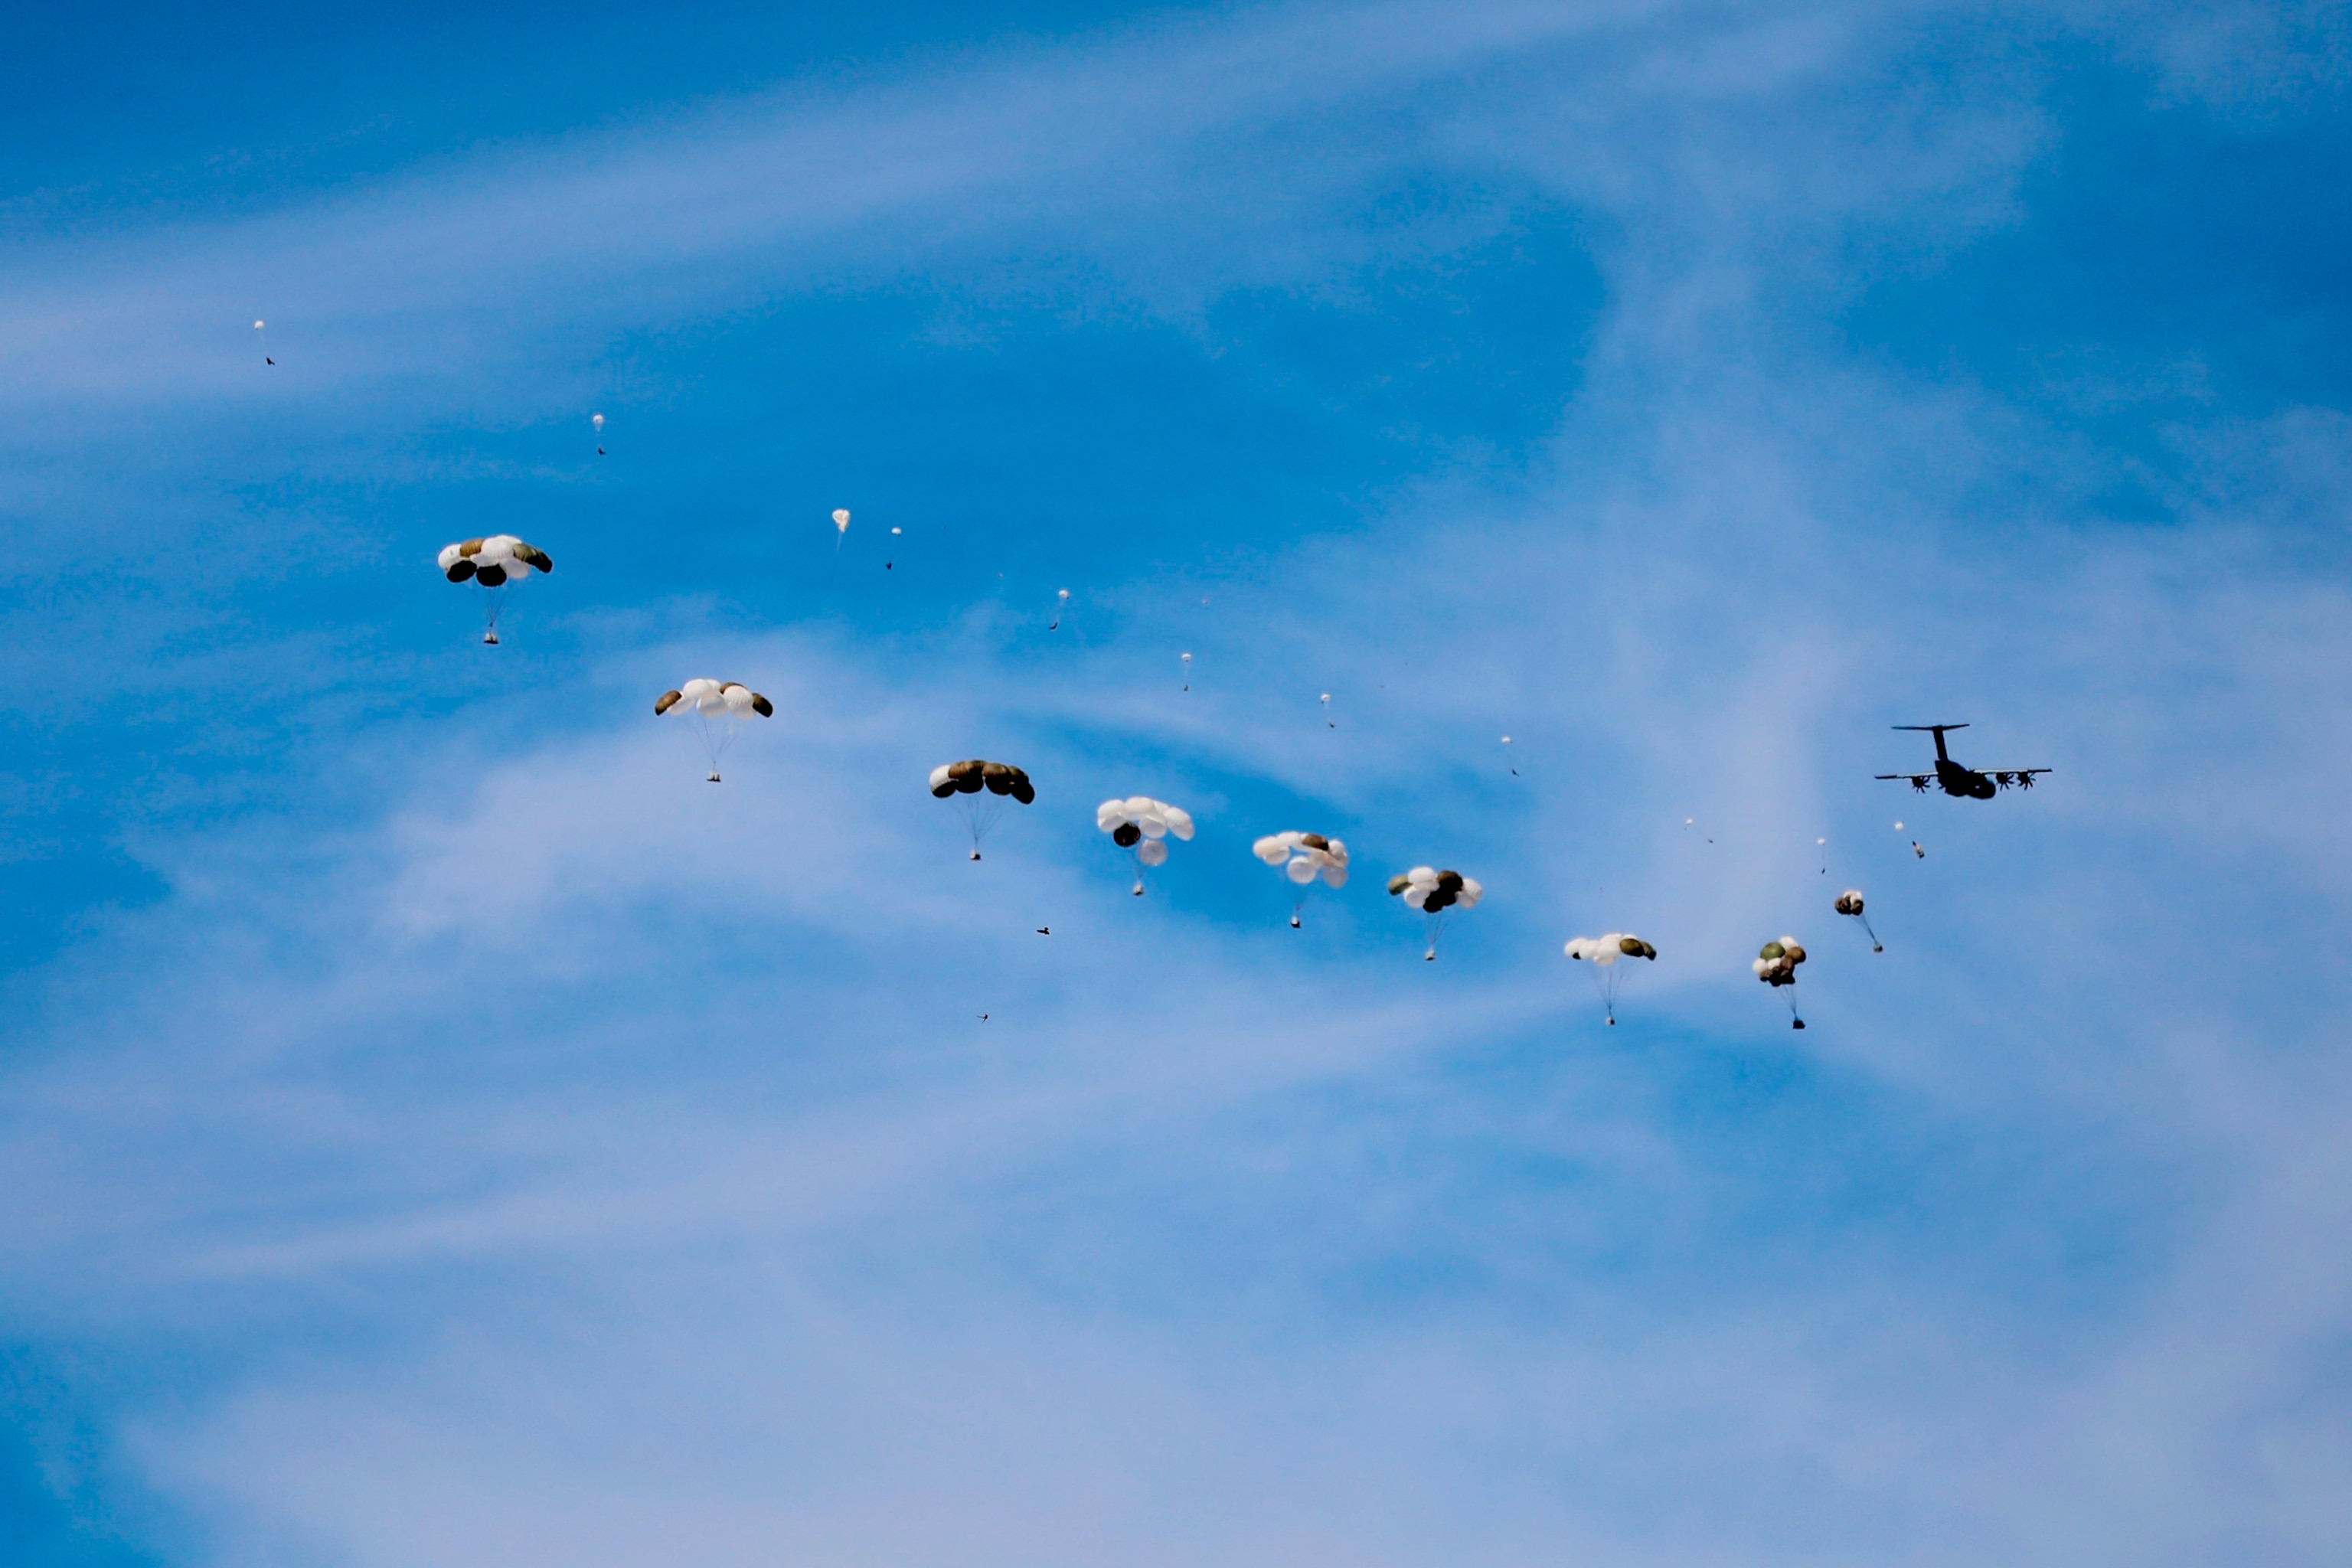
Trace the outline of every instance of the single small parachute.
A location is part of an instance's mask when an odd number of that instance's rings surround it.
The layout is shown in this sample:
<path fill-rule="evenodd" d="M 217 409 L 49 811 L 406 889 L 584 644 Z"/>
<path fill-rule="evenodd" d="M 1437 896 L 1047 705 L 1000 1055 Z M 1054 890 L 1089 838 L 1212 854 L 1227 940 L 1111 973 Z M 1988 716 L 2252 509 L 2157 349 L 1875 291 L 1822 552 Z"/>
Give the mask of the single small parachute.
<path fill-rule="evenodd" d="M 1334 889 L 1346 886 L 1349 856 L 1343 841 L 1311 832 L 1287 831 L 1257 838 L 1252 846 L 1254 855 L 1263 862 L 1282 871 L 1287 881 L 1299 889 L 1290 919 L 1292 929 L 1299 929 L 1305 899 L 1318 880 Z"/>
<path fill-rule="evenodd" d="M 1608 1026 L 1614 1026 L 1613 1005 L 1625 971 L 1620 964 L 1621 959 L 1638 958 L 1654 962 L 1657 956 L 1656 949 L 1645 941 L 1629 933 L 1612 932 L 1593 938 L 1579 937 L 1567 941 L 1563 952 L 1571 960 L 1590 963 L 1596 989 L 1602 998 Z"/>
<path fill-rule="evenodd" d="M 508 584 L 529 577 L 532 572 L 552 573 L 552 560 L 546 552 L 509 533 L 475 539 L 447 545 L 438 553 L 437 563 L 448 582 L 458 584 L 472 581 L 488 591 L 484 643 L 498 645 L 497 627 Z"/>
<path fill-rule="evenodd" d="M 1751 972 L 1761 981 L 1773 988 L 1792 987 L 1796 982 L 1796 968 L 1806 961 L 1806 952 L 1793 936 L 1785 936 L 1762 945 L 1757 959 L 1751 962 Z M 1797 1011 L 1795 999 L 1792 994 L 1788 999 L 1792 1017 L 1792 1028 L 1802 1030 L 1806 1026 Z"/>
<path fill-rule="evenodd" d="M 1426 915 L 1428 945 L 1424 961 L 1434 961 L 1438 938 L 1451 909 L 1474 909 L 1484 894 L 1479 882 L 1454 870 L 1419 866 L 1389 879 L 1388 893 L 1402 898 L 1406 904 Z"/>
<path fill-rule="evenodd" d="M 603 434 L 606 417 L 600 413 L 593 413 L 592 416 L 592 426 L 596 444 L 596 449 L 599 456 L 605 456 L 605 449 L 603 444 Z"/>
<path fill-rule="evenodd" d="M 768 699 L 739 683 L 698 677 L 664 693 L 653 706 L 656 717 L 675 712 L 692 714 L 701 733 L 709 761 L 708 783 L 720 783 L 719 762 L 737 736 L 736 721 L 772 716 L 773 707 Z"/>
<path fill-rule="evenodd" d="M 931 771 L 928 784 L 934 797 L 950 800 L 962 817 L 971 839 L 971 859 L 982 859 L 980 843 L 1002 815 L 1009 799 L 1024 805 L 1034 803 L 1035 795 L 1026 772 L 1013 765 L 979 759 L 971 759 L 941 764 Z"/>
<path fill-rule="evenodd" d="M 265 321 L 257 319 L 253 323 L 253 328 L 263 349 L 266 365 L 274 365 L 274 358 L 270 357 L 268 349 Z"/>
<path fill-rule="evenodd" d="M 1182 690 L 1189 692 L 1190 666 L 1193 656 L 1188 650 L 1179 655 L 1183 677 Z"/>
<path fill-rule="evenodd" d="M 1132 850 L 1141 869 L 1164 865 L 1169 853 L 1166 840 L 1171 837 L 1189 842 L 1194 835 L 1194 823 L 1187 812 L 1167 803 L 1140 795 L 1105 801 L 1097 808 L 1097 829 L 1110 835 L 1114 845 Z M 1140 897 L 1147 889 L 1140 868 L 1132 893 Z"/>
<path fill-rule="evenodd" d="M 1069 590 L 1064 588 L 1057 591 L 1056 604 L 1048 627 L 1049 632 L 1057 630 L 1060 619 L 1065 612 L 1071 595 Z"/>
<path fill-rule="evenodd" d="M 1871 941 L 1874 952 L 1884 952 L 1884 948 L 1876 937 L 1864 913 L 1864 899 L 1861 890 L 1850 889 L 1840 894 L 1832 906 L 1838 913 L 1856 920 Z"/>

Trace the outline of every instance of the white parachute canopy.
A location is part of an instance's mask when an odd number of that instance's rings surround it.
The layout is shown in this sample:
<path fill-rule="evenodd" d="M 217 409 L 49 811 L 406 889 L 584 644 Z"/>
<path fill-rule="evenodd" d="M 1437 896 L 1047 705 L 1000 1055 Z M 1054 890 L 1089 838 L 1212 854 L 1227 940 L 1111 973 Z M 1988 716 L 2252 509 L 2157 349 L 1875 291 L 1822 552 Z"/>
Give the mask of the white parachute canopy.
<path fill-rule="evenodd" d="M 845 509 L 835 509 L 831 515 L 838 534 L 845 534 L 851 521 L 851 512 Z"/>
<path fill-rule="evenodd" d="M 1140 867 L 1150 868 L 1164 864 L 1168 857 L 1168 837 L 1189 841 L 1194 835 L 1194 822 L 1183 809 L 1153 798 L 1141 795 L 1104 801 L 1097 809 L 1097 829 L 1110 835 L 1115 845 L 1133 850 Z M 1134 891 L 1140 896 L 1145 887 L 1139 873 Z"/>
<path fill-rule="evenodd" d="M 740 683 L 698 677 L 663 694 L 654 704 L 656 716 L 673 713 L 690 714 L 698 723 L 709 760 L 708 782 L 720 783 L 719 762 L 738 733 L 734 721 L 772 716 L 773 708 L 769 700 Z"/>

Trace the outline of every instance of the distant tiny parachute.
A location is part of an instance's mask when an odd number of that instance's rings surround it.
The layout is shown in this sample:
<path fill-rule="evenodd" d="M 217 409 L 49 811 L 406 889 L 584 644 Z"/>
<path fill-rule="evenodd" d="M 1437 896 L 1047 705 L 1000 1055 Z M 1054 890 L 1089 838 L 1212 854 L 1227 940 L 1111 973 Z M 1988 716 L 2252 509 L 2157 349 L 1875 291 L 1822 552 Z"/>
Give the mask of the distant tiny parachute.
<path fill-rule="evenodd" d="M 1330 711 L 1331 693 L 1324 692 L 1319 695 L 1319 702 L 1326 715 L 1327 728 L 1336 728 L 1336 721 L 1329 717 Z"/>
<path fill-rule="evenodd" d="M 1637 958 L 1654 962 L 1657 950 L 1644 940 L 1628 933 L 1612 932 L 1592 938 L 1572 938 L 1563 946 L 1569 959 L 1590 964 L 1596 989 L 1603 1001 L 1607 1025 L 1614 1026 L 1613 1006 L 1627 967 L 1620 960 Z"/>
<path fill-rule="evenodd" d="M 1253 852 L 1261 861 L 1282 871 L 1287 881 L 1299 889 L 1288 923 L 1296 930 L 1301 926 L 1301 912 L 1307 895 L 1318 881 L 1334 889 L 1346 886 L 1349 856 L 1343 841 L 1315 833 L 1292 830 L 1263 837 L 1253 842 Z"/>
<path fill-rule="evenodd" d="M 1070 591 L 1065 588 L 1057 591 L 1056 602 L 1048 628 L 1049 632 L 1057 630 L 1063 615 L 1066 609 L 1070 596 Z"/>
<path fill-rule="evenodd" d="M 956 807 L 971 838 L 971 859 L 981 860 L 981 842 L 1004 811 L 1008 800 L 1027 805 L 1036 798 L 1027 773 L 1017 766 L 982 759 L 971 759 L 940 765 L 931 771 L 928 785 L 935 797 L 949 800 Z"/>
<path fill-rule="evenodd" d="M 1861 890 L 1850 889 L 1840 894 L 1833 904 L 1837 913 L 1853 918 L 1858 921 L 1872 942 L 1874 952 L 1884 952 L 1884 947 L 1875 935 L 1864 913 L 1864 899 Z"/>
<path fill-rule="evenodd" d="M 603 434 L 606 417 L 600 413 L 593 413 L 592 416 L 592 425 L 596 443 L 596 449 L 599 456 L 605 455 L 605 449 L 603 444 Z"/>
<path fill-rule="evenodd" d="M 1773 988 L 1794 987 L 1797 967 L 1806 961 L 1807 953 L 1793 936 L 1785 936 L 1762 945 L 1757 959 L 1751 962 L 1751 972 L 1761 981 Z M 1792 1019 L 1792 1028 L 1801 1030 L 1807 1027 L 1798 1012 L 1792 990 L 1788 999 Z"/>
<path fill-rule="evenodd" d="M 1146 889 L 1142 870 L 1164 864 L 1168 857 L 1168 837 L 1187 841 L 1193 837 L 1194 824 L 1188 813 L 1168 803 L 1139 795 L 1105 801 L 1097 808 L 1097 829 L 1109 835 L 1115 846 L 1132 850 L 1139 868 L 1132 893 L 1141 897 Z"/>
<path fill-rule="evenodd" d="M 1193 656 L 1188 651 L 1181 654 L 1180 658 L 1183 678 L 1182 690 L 1189 692 L 1189 683 L 1190 667 Z"/>
<path fill-rule="evenodd" d="M 265 321 L 257 319 L 252 324 L 264 353 L 266 365 L 274 365 L 274 358 L 270 357 L 268 348 Z"/>
<path fill-rule="evenodd" d="M 773 707 L 768 699 L 739 683 L 698 677 L 664 693 L 654 704 L 656 716 L 677 713 L 690 714 L 699 730 L 709 762 L 708 783 L 720 783 L 719 762 L 738 735 L 737 721 L 772 716 Z"/>
<path fill-rule="evenodd" d="M 1402 897 L 1409 907 L 1425 913 L 1428 945 L 1424 957 L 1427 962 L 1435 960 L 1437 942 L 1450 910 L 1456 908 L 1465 910 L 1475 907 L 1484 894 L 1481 883 L 1456 871 L 1420 866 L 1389 879 L 1388 891 L 1392 896 Z"/>
<path fill-rule="evenodd" d="M 546 552 L 512 535 L 503 534 L 464 541 L 446 546 L 438 554 L 437 564 L 448 582 L 461 584 L 470 581 L 488 590 L 484 644 L 498 645 L 498 622 L 505 603 L 505 590 L 509 584 L 529 577 L 532 572 L 552 573 L 552 560 Z"/>

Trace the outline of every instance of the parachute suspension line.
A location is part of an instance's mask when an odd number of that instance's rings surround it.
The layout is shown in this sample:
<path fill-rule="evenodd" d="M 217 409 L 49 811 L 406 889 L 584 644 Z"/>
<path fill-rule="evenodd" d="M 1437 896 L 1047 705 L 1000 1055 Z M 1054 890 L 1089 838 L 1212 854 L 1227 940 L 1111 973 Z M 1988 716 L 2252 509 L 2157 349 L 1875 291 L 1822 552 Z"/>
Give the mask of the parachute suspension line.
<path fill-rule="evenodd" d="M 1437 945 L 1447 918 L 1445 910 L 1426 916 L 1427 950 L 1424 954 L 1424 962 L 1433 962 L 1437 956 Z"/>
<path fill-rule="evenodd" d="M 1294 903 L 1289 921 L 1291 928 L 1295 930 L 1301 928 L 1301 915 L 1306 899 L 1306 895 L 1302 893 Z"/>
<path fill-rule="evenodd" d="M 1807 1026 L 1800 1015 L 1792 987 L 1790 993 L 1786 998 L 1792 1016 L 1792 1029 L 1802 1030 Z"/>
<path fill-rule="evenodd" d="M 1884 946 L 1876 937 L 1874 930 L 1865 916 L 1857 916 L 1873 944 L 1873 952 L 1883 953 Z"/>
<path fill-rule="evenodd" d="M 954 796 L 954 802 L 966 825 L 972 845 L 970 859 L 976 861 L 982 859 L 981 844 L 1004 810 L 1004 798 L 990 793 Z"/>
<path fill-rule="evenodd" d="M 1070 591 L 1065 588 L 1057 591 L 1057 601 L 1048 628 L 1049 632 L 1057 630 L 1070 597 Z"/>
<path fill-rule="evenodd" d="M 484 590 L 487 601 L 484 644 L 493 646 L 499 645 L 498 624 L 505 602 L 507 584 L 503 584 Z"/>
<path fill-rule="evenodd" d="M 731 715 L 723 715 L 715 720 L 698 706 L 693 714 L 702 735 L 709 768 L 706 782 L 721 783 L 720 762 L 740 732 Z"/>

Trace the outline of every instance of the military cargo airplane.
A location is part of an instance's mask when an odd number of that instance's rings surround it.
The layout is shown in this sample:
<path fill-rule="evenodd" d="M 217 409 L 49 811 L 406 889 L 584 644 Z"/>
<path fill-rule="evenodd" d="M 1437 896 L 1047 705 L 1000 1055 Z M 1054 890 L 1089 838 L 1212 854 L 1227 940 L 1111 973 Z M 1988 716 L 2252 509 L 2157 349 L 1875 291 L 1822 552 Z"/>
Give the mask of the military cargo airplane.
<path fill-rule="evenodd" d="M 1969 726 L 1963 723 L 1916 726 L 1893 726 L 1895 730 L 1933 733 L 1937 755 L 1933 773 L 1912 773 L 1874 775 L 1879 780 L 1906 779 L 1916 792 L 1925 792 L 1932 780 L 1950 796 L 1990 800 L 1999 790 L 2012 787 L 2031 789 L 2036 775 L 2054 771 L 2045 768 L 1975 770 L 1949 758 L 1945 739 L 1947 732 Z"/>

